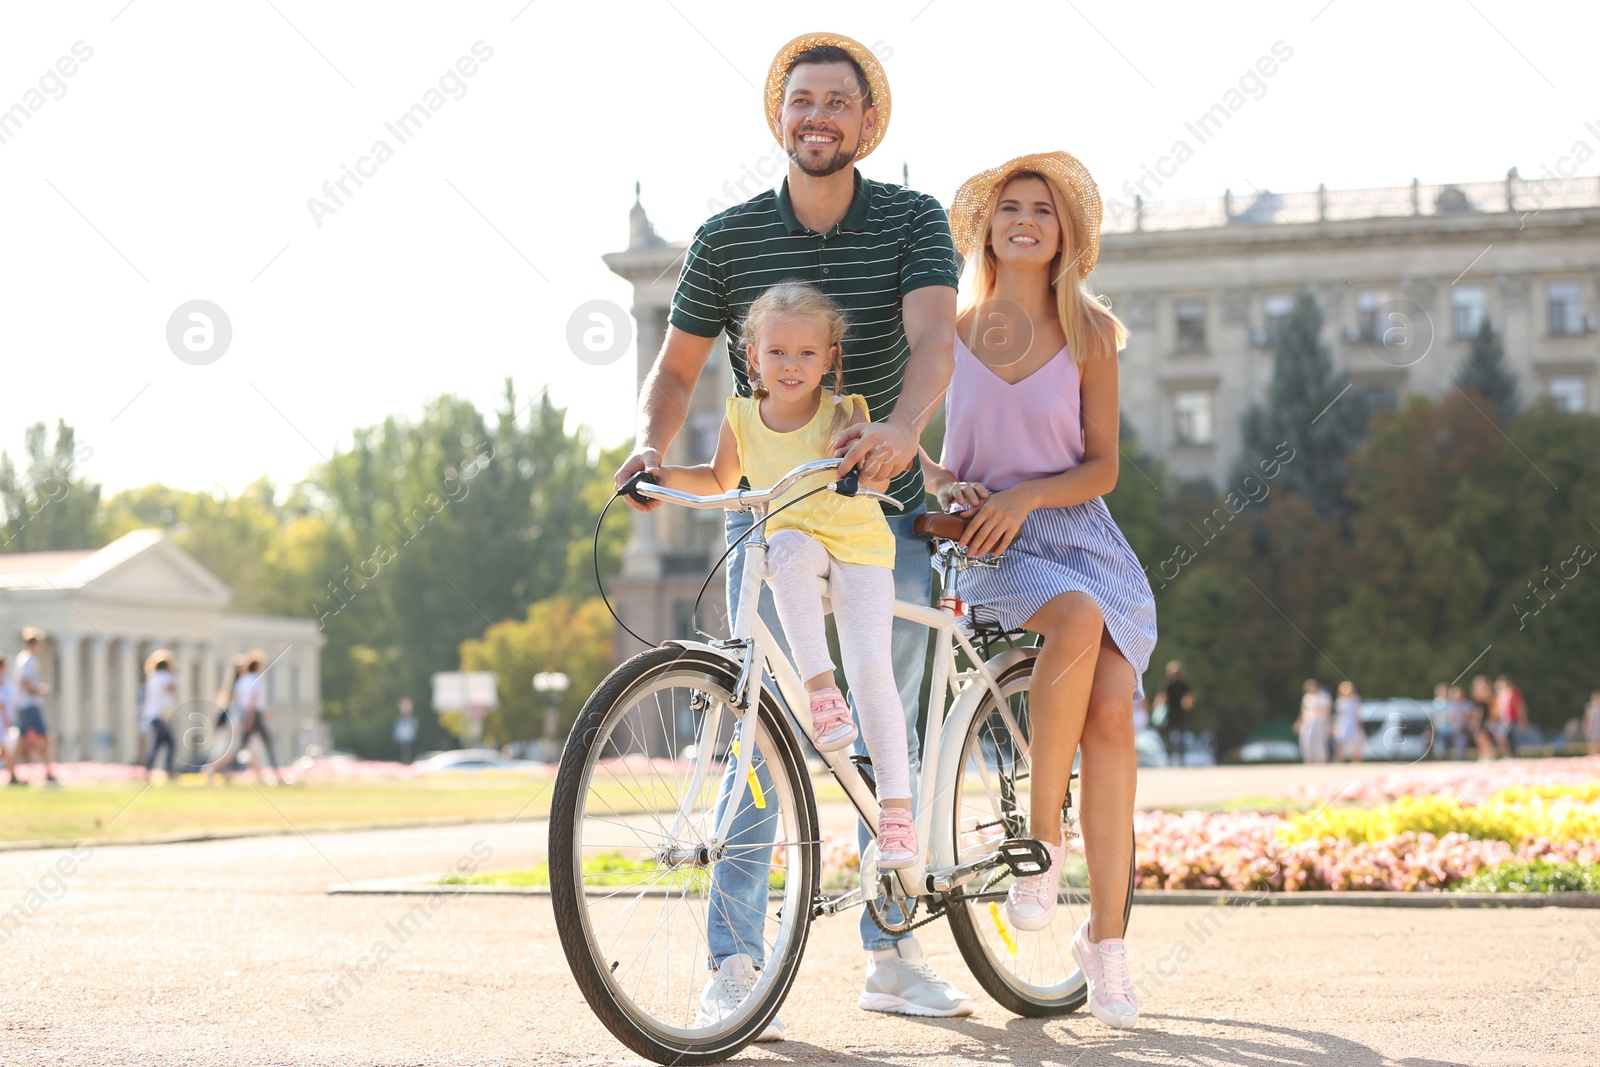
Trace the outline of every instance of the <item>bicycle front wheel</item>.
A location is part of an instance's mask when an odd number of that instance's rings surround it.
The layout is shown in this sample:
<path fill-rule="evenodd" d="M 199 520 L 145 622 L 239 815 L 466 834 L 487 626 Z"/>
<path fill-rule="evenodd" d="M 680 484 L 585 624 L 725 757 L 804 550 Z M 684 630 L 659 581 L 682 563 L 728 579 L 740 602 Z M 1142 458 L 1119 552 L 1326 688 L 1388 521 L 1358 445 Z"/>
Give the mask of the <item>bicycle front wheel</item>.
<path fill-rule="evenodd" d="M 1076 775 L 1072 795 L 1063 813 L 1068 837 L 1057 910 L 1050 925 L 1039 931 L 1022 931 L 1011 926 L 1004 915 L 1005 899 L 1012 879 L 1005 866 L 992 870 L 950 897 L 947 906 L 952 934 L 974 978 L 1001 1006 L 1021 1016 L 1040 1017 L 1073 1012 L 1088 999 L 1084 976 L 1069 952 L 1072 938 L 1089 915 L 1089 887 L 1075 805 Z M 1034 656 L 1028 656 L 1007 667 L 998 680 L 1005 699 L 1003 704 L 987 693 L 966 733 L 955 789 L 955 850 L 958 863 L 984 856 L 1005 838 L 1041 837 L 1029 828 L 1030 766 L 1025 751 L 1031 727 L 1029 700 Z M 1127 899 L 1124 921 L 1131 907 L 1135 868 L 1130 840 Z"/>
<path fill-rule="evenodd" d="M 576 983 L 603 1024 L 630 1049 L 661 1064 L 713 1063 L 734 1054 L 765 1028 L 789 991 L 803 951 L 819 878 L 820 850 L 814 801 L 804 759 L 778 708 L 764 690 L 754 732 L 755 760 L 745 782 L 731 783 L 738 759 L 737 665 L 714 653 L 665 645 L 642 653 L 615 670 L 587 702 L 566 744 L 552 802 L 549 849 L 551 892 L 560 938 Z M 758 971 L 748 996 L 733 1009 L 701 1010 L 712 961 L 736 951 L 750 956 Z M 713 842 L 724 806 L 737 804 L 734 828 L 720 850 Z M 693 758 L 650 757 L 649 752 L 672 751 L 692 737 L 698 748 Z"/>

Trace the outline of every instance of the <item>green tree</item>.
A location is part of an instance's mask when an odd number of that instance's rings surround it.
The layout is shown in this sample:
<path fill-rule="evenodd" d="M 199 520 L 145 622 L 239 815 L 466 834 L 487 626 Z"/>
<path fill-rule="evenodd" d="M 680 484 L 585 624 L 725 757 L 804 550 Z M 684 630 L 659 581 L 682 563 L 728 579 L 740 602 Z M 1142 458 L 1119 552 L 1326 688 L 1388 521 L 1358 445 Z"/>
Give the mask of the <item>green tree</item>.
<path fill-rule="evenodd" d="M 1503 423 L 1517 416 L 1519 404 L 1517 380 L 1505 367 L 1503 340 L 1494 330 L 1486 317 L 1473 339 L 1468 356 L 1461 364 L 1453 384 L 1464 392 L 1476 394 L 1488 398 L 1492 403 L 1495 414 Z"/>
<path fill-rule="evenodd" d="M 613 657 L 613 620 L 598 598 L 576 603 L 565 597 L 556 597 L 531 604 L 523 620 L 508 619 L 488 627 L 480 637 L 463 641 L 460 646 L 460 669 L 466 671 L 493 671 L 499 678 L 499 707 L 487 713 L 483 722 L 484 742 L 497 746 L 513 740 L 537 739 L 543 735 L 546 697 L 533 689 L 533 676 L 539 672 L 559 672 L 568 675 L 569 687 L 559 703 L 559 741 L 564 738 L 586 699 L 611 669 Z"/>
<path fill-rule="evenodd" d="M 1296 459 L 1285 467 L 1278 489 L 1305 495 L 1324 517 L 1348 511 L 1343 496 L 1346 473 L 1346 457 L 1358 447 L 1367 423 L 1367 406 L 1359 394 L 1347 391 L 1350 382 L 1334 369 L 1328 347 L 1319 339 L 1324 319 L 1311 291 L 1298 293 L 1291 314 L 1273 335 L 1274 369 L 1267 405 L 1252 407 L 1242 420 L 1243 446 L 1234 478 L 1235 483 L 1255 472 L 1256 465 L 1286 443 L 1295 450 Z"/>
<path fill-rule="evenodd" d="M 25 430 L 26 468 L 20 476 L 8 454 L 0 454 L 0 552 L 83 549 L 98 547 L 103 543 L 99 522 L 100 486 L 79 475 L 80 462 L 92 456 L 92 449 L 76 446 L 74 429 L 58 419 L 54 446 L 49 445 L 46 425 L 40 421 Z"/>

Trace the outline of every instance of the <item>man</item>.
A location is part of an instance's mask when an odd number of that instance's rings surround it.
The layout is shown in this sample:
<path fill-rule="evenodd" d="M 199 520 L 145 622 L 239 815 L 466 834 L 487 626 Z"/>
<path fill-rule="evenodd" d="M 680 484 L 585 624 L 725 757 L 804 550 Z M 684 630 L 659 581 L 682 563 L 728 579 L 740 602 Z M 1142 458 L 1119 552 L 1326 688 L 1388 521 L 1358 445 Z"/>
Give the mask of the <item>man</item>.
<path fill-rule="evenodd" d="M 1448 684 L 1442 682 L 1435 685 L 1430 715 L 1433 729 L 1432 743 L 1430 743 L 1431 753 L 1435 759 L 1445 759 L 1454 734 L 1455 722 L 1455 705 L 1451 698 Z"/>
<path fill-rule="evenodd" d="M 1181 662 L 1175 660 L 1168 662 L 1165 669 L 1166 677 L 1163 688 L 1166 707 L 1165 737 L 1169 760 L 1176 765 L 1183 766 L 1186 755 L 1186 742 L 1184 732 L 1188 729 L 1189 715 L 1194 703 L 1193 692 L 1183 675 Z"/>
<path fill-rule="evenodd" d="M 1303 762 L 1310 764 L 1323 764 L 1330 761 L 1329 742 L 1333 705 L 1331 695 L 1314 679 L 1308 679 L 1304 682 L 1300 713 L 1294 726 L 1298 736 Z"/>
<path fill-rule="evenodd" d="M 782 190 L 765 192 L 706 221 L 691 244 L 673 303 L 664 345 L 642 387 L 637 448 L 615 475 L 618 487 L 640 470 L 655 470 L 683 423 L 692 392 L 719 333 L 725 332 L 738 395 L 751 395 L 745 355 L 735 340 L 744 312 L 762 291 L 781 280 L 815 283 L 844 309 L 852 324 L 843 355 L 845 384 L 866 397 L 874 422 L 845 430 L 837 440 L 843 473 L 857 467 L 872 478 L 894 475 L 887 491 L 906 506 L 903 512 L 885 509 L 897 541 L 896 596 L 924 604 L 932 598 L 927 546 L 911 534 L 911 523 L 926 507 L 917 450 L 921 432 L 940 403 L 952 371 L 957 274 L 946 214 L 935 199 L 863 177 L 854 166 L 880 142 L 889 121 L 888 81 L 870 49 L 839 34 L 808 34 L 791 42 L 773 59 L 766 85 L 766 119 L 791 160 Z M 762 931 L 767 905 L 767 874 L 754 863 L 714 867 L 707 934 L 715 970 L 701 1000 L 702 1024 L 730 1011 L 747 995 L 763 959 Z M 872 953 L 861 1008 L 925 1016 L 970 1015 L 972 998 L 943 982 L 925 963 L 915 937 L 885 935 L 862 909 L 863 948 Z M 926 652 L 926 630 L 897 620 L 893 638 L 893 667 L 907 719 L 913 788 L 918 770 L 917 716 Z M 771 840 L 774 824 L 745 804 L 729 838 L 743 849 Z M 726 580 L 730 605 L 740 586 L 745 555 L 740 548 L 731 557 Z M 729 512 L 725 527 L 728 544 L 742 543 L 751 517 Z M 769 590 L 764 590 L 759 609 L 770 630 L 783 640 Z M 757 1040 L 781 1040 L 782 1026 L 776 1019 Z M 721 796 L 733 792 L 731 762 Z"/>
<path fill-rule="evenodd" d="M 38 757 L 44 764 L 46 786 L 59 786 L 51 763 L 51 743 L 41 703 L 50 689 L 41 679 L 38 653 L 45 634 L 37 628 L 29 627 L 22 631 L 26 650 L 17 656 L 14 694 L 16 723 L 18 728 L 17 759 L 24 761 Z M 13 764 L 12 773 L 14 782 L 16 772 Z"/>

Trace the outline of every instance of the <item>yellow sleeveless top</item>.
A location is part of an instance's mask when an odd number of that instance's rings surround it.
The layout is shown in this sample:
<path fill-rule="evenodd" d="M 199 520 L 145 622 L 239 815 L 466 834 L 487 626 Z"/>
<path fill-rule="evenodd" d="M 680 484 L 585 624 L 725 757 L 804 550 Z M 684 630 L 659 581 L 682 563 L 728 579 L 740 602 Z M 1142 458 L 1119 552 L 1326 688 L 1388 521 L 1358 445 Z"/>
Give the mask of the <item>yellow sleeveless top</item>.
<path fill-rule="evenodd" d="M 896 542 L 878 502 L 864 497 L 846 498 L 830 491 L 818 493 L 778 514 L 778 508 L 830 481 L 833 476 L 825 471 L 798 483 L 769 506 L 768 535 L 782 529 L 797 529 L 816 538 L 836 561 L 893 568 Z M 775 432 L 762 422 L 757 398 L 730 397 L 725 412 L 737 441 L 744 474 L 751 487 L 766 489 L 795 467 L 809 461 L 831 457 L 832 422 L 836 404 L 825 394 L 814 417 L 804 426 L 791 432 Z M 865 398 L 853 393 L 841 399 L 848 412 L 858 405 L 863 412 L 868 411 Z"/>

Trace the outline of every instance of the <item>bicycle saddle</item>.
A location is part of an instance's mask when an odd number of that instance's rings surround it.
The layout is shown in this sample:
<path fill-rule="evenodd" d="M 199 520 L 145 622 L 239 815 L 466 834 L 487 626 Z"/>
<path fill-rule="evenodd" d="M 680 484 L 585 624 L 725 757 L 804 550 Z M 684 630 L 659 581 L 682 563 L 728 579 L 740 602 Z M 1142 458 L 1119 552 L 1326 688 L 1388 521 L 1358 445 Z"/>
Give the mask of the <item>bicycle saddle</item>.
<path fill-rule="evenodd" d="M 943 513 L 927 513 L 916 518 L 913 524 L 913 531 L 916 535 L 934 539 L 959 540 L 966 530 L 969 520 L 959 514 Z"/>

